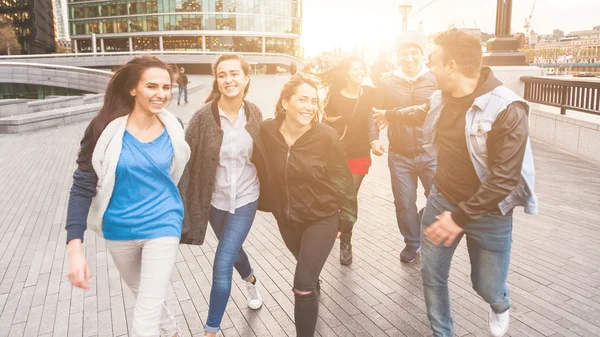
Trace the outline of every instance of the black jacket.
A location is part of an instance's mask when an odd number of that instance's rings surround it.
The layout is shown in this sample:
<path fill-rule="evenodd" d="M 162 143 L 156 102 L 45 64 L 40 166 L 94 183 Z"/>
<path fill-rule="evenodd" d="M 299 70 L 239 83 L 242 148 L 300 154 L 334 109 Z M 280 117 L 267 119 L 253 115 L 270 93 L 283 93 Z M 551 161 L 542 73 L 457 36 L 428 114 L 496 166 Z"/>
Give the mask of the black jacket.
<path fill-rule="evenodd" d="M 261 125 L 259 138 L 261 143 L 256 146 L 264 146 L 265 155 L 255 161 L 261 183 L 260 200 L 261 210 L 271 211 L 280 225 L 293 227 L 298 230 L 303 230 L 315 222 L 340 212 L 340 231 L 352 228 L 357 216 L 357 202 L 354 184 L 342 147 L 335 130 L 328 126 L 315 122 L 312 128 L 303 135 L 289 148 L 279 130 L 283 118 L 265 120 Z"/>
<path fill-rule="evenodd" d="M 333 117 L 342 116 L 339 120 L 330 124 L 325 123 L 335 128 L 340 136 L 343 134 L 344 128 L 347 125 L 347 131 L 342 141 L 345 153 L 347 159 L 369 157 L 371 149 L 370 144 L 371 142 L 379 139 L 379 130 L 373 120 L 372 108 L 383 108 L 383 96 L 380 89 L 367 86 L 362 86 L 362 94 L 359 100 L 357 109 L 352 117 L 354 106 L 356 101 L 346 98 L 340 93 L 333 93 L 325 108 L 324 109 L 328 117 Z"/>
<path fill-rule="evenodd" d="M 374 73 L 373 80 L 376 86 L 383 88 L 385 95 L 385 104 L 387 109 L 402 108 L 426 103 L 436 89 L 436 82 L 433 73 L 429 72 L 413 81 L 394 75 L 382 79 Z M 425 152 L 422 146 L 425 145 L 422 128 L 421 126 L 410 126 L 392 122 L 388 127 L 388 135 L 390 147 L 390 151 L 407 156 L 414 156 Z"/>

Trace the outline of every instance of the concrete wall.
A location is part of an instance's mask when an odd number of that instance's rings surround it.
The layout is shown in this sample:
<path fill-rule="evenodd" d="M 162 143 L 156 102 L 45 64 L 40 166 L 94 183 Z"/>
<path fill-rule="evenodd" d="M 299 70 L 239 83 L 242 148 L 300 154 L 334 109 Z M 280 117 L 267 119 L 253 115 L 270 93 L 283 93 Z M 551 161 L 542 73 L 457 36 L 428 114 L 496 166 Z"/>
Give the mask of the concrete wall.
<path fill-rule="evenodd" d="M 560 115 L 559 108 L 552 107 L 536 104 L 532 104 L 532 112 L 530 116 L 530 137 L 552 145 L 569 152 L 591 160 L 600 163 L 600 122 L 595 121 L 595 115 L 587 116 L 582 113 L 567 111 L 567 115 Z M 569 113 L 577 114 L 582 118 L 569 117 Z M 600 115 L 597 119 L 600 121 Z"/>
<path fill-rule="evenodd" d="M 21 66 L 2 67 L 0 62 L 0 83 L 17 83 L 32 84 L 68 88 L 82 90 L 97 93 L 103 93 L 110 79 L 109 75 L 72 71 L 61 69 L 43 68 L 36 66 L 29 67 L 25 65 Z"/>
<path fill-rule="evenodd" d="M 80 106 L 84 104 L 84 98 L 81 96 L 69 96 L 65 97 L 61 97 L 41 100 L 33 101 L 28 103 L 28 113 L 38 112 L 77 106 Z"/>
<path fill-rule="evenodd" d="M 4 104 L 0 105 L 0 118 L 10 116 L 26 113 L 28 113 L 28 100 L 11 100 L 8 104 Z"/>
<path fill-rule="evenodd" d="M 504 85 L 521 96 L 524 96 L 524 91 L 525 85 L 520 79 L 521 77 L 526 76 L 542 76 L 543 72 L 541 68 L 532 66 L 503 66 L 501 67 L 491 67 L 494 74 Z"/>
<path fill-rule="evenodd" d="M 10 118 L 0 118 L 0 134 L 5 133 L 13 134 L 26 132 L 46 128 L 59 126 L 81 121 L 89 120 L 95 116 L 101 107 L 102 103 L 96 103 L 83 106 L 65 108 L 22 115 Z"/>

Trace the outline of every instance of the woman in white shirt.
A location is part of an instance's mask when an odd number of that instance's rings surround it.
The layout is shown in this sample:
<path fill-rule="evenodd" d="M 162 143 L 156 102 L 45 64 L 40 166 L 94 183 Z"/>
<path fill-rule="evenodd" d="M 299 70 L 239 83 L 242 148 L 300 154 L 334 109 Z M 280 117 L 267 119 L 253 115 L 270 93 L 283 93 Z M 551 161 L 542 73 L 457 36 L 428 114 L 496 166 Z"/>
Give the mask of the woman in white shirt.
<path fill-rule="evenodd" d="M 262 113 L 256 105 L 244 99 L 249 87 L 249 65 L 240 55 L 228 54 L 220 57 L 213 67 L 214 80 L 212 91 L 206 101 L 206 105 L 199 110 L 190 121 L 186 134 L 186 139 L 192 151 L 191 158 L 179 185 L 186 213 L 182 233 L 182 243 L 203 244 L 207 223 L 209 221 L 219 242 L 213 265 L 213 277 L 208 316 L 205 327 L 205 336 L 216 336 L 231 292 L 232 276 L 234 267 L 246 282 L 248 293 L 248 307 L 253 310 L 262 307 L 262 299 L 258 289 L 259 283 L 252 269 L 247 255 L 242 246 L 250 230 L 257 210 L 260 185 L 255 167 L 252 161 L 255 141 L 259 133 L 259 124 L 262 120 Z"/>

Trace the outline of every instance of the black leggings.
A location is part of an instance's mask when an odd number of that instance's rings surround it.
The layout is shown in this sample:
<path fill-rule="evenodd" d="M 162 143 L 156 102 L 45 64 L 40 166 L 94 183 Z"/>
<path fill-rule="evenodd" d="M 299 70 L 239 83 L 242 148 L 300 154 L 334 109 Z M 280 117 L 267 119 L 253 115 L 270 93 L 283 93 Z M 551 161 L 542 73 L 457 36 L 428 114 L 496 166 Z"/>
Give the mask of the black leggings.
<path fill-rule="evenodd" d="M 356 192 L 358 196 L 358 194 L 360 187 L 365 176 L 366 175 L 358 174 L 352 174 Z M 351 243 L 352 231 L 353 230 L 350 230 L 346 232 L 342 232 L 341 237 L 340 235 L 340 240 L 345 243 Z"/>
<path fill-rule="evenodd" d="M 297 263 L 294 277 L 295 311 L 295 321 L 297 337 L 314 337 L 318 314 L 318 300 L 316 289 L 320 273 L 335 242 L 339 226 L 339 214 L 334 215 L 310 224 L 304 231 L 298 231 L 291 226 L 278 222 L 279 227 L 283 240 L 296 259 Z M 308 294 L 299 294 L 295 291 L 308 292 Z"/>

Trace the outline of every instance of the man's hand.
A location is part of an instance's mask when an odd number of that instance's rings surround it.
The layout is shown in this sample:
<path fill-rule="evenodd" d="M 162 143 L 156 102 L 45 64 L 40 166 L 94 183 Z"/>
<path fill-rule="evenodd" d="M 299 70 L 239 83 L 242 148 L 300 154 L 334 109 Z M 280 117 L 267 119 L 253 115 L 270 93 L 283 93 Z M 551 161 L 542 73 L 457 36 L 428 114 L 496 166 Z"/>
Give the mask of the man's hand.
<path fill-rule="evenodd" d="M 373 154 L 377 155 L 375 156 L 380 156 L 384 154 L 386 151 L 384 146 L 380 140 L 375 140 L 370 144 Z"/>
<path fill-rule="evenodd" d="M 457 238 L 464 230 L 456 224 L 452 218 L 451 213 L 446 211 L 436 217 L 437 221 L 430 225 L 424 232 L 425 237 L 431 242 L 437 246 L 443 243 L 447 247 L 451 246 Z"/>
<path fill-rule="evenodd" d="M 378 109 L 377 109 L 373 107 L 372 110 L 374 121 L 375 123 L 378 127 L 380 131 L 384 129 L 385 127 L 389 125 L 389 123 L 385 117 L 386 110 Z"/>

